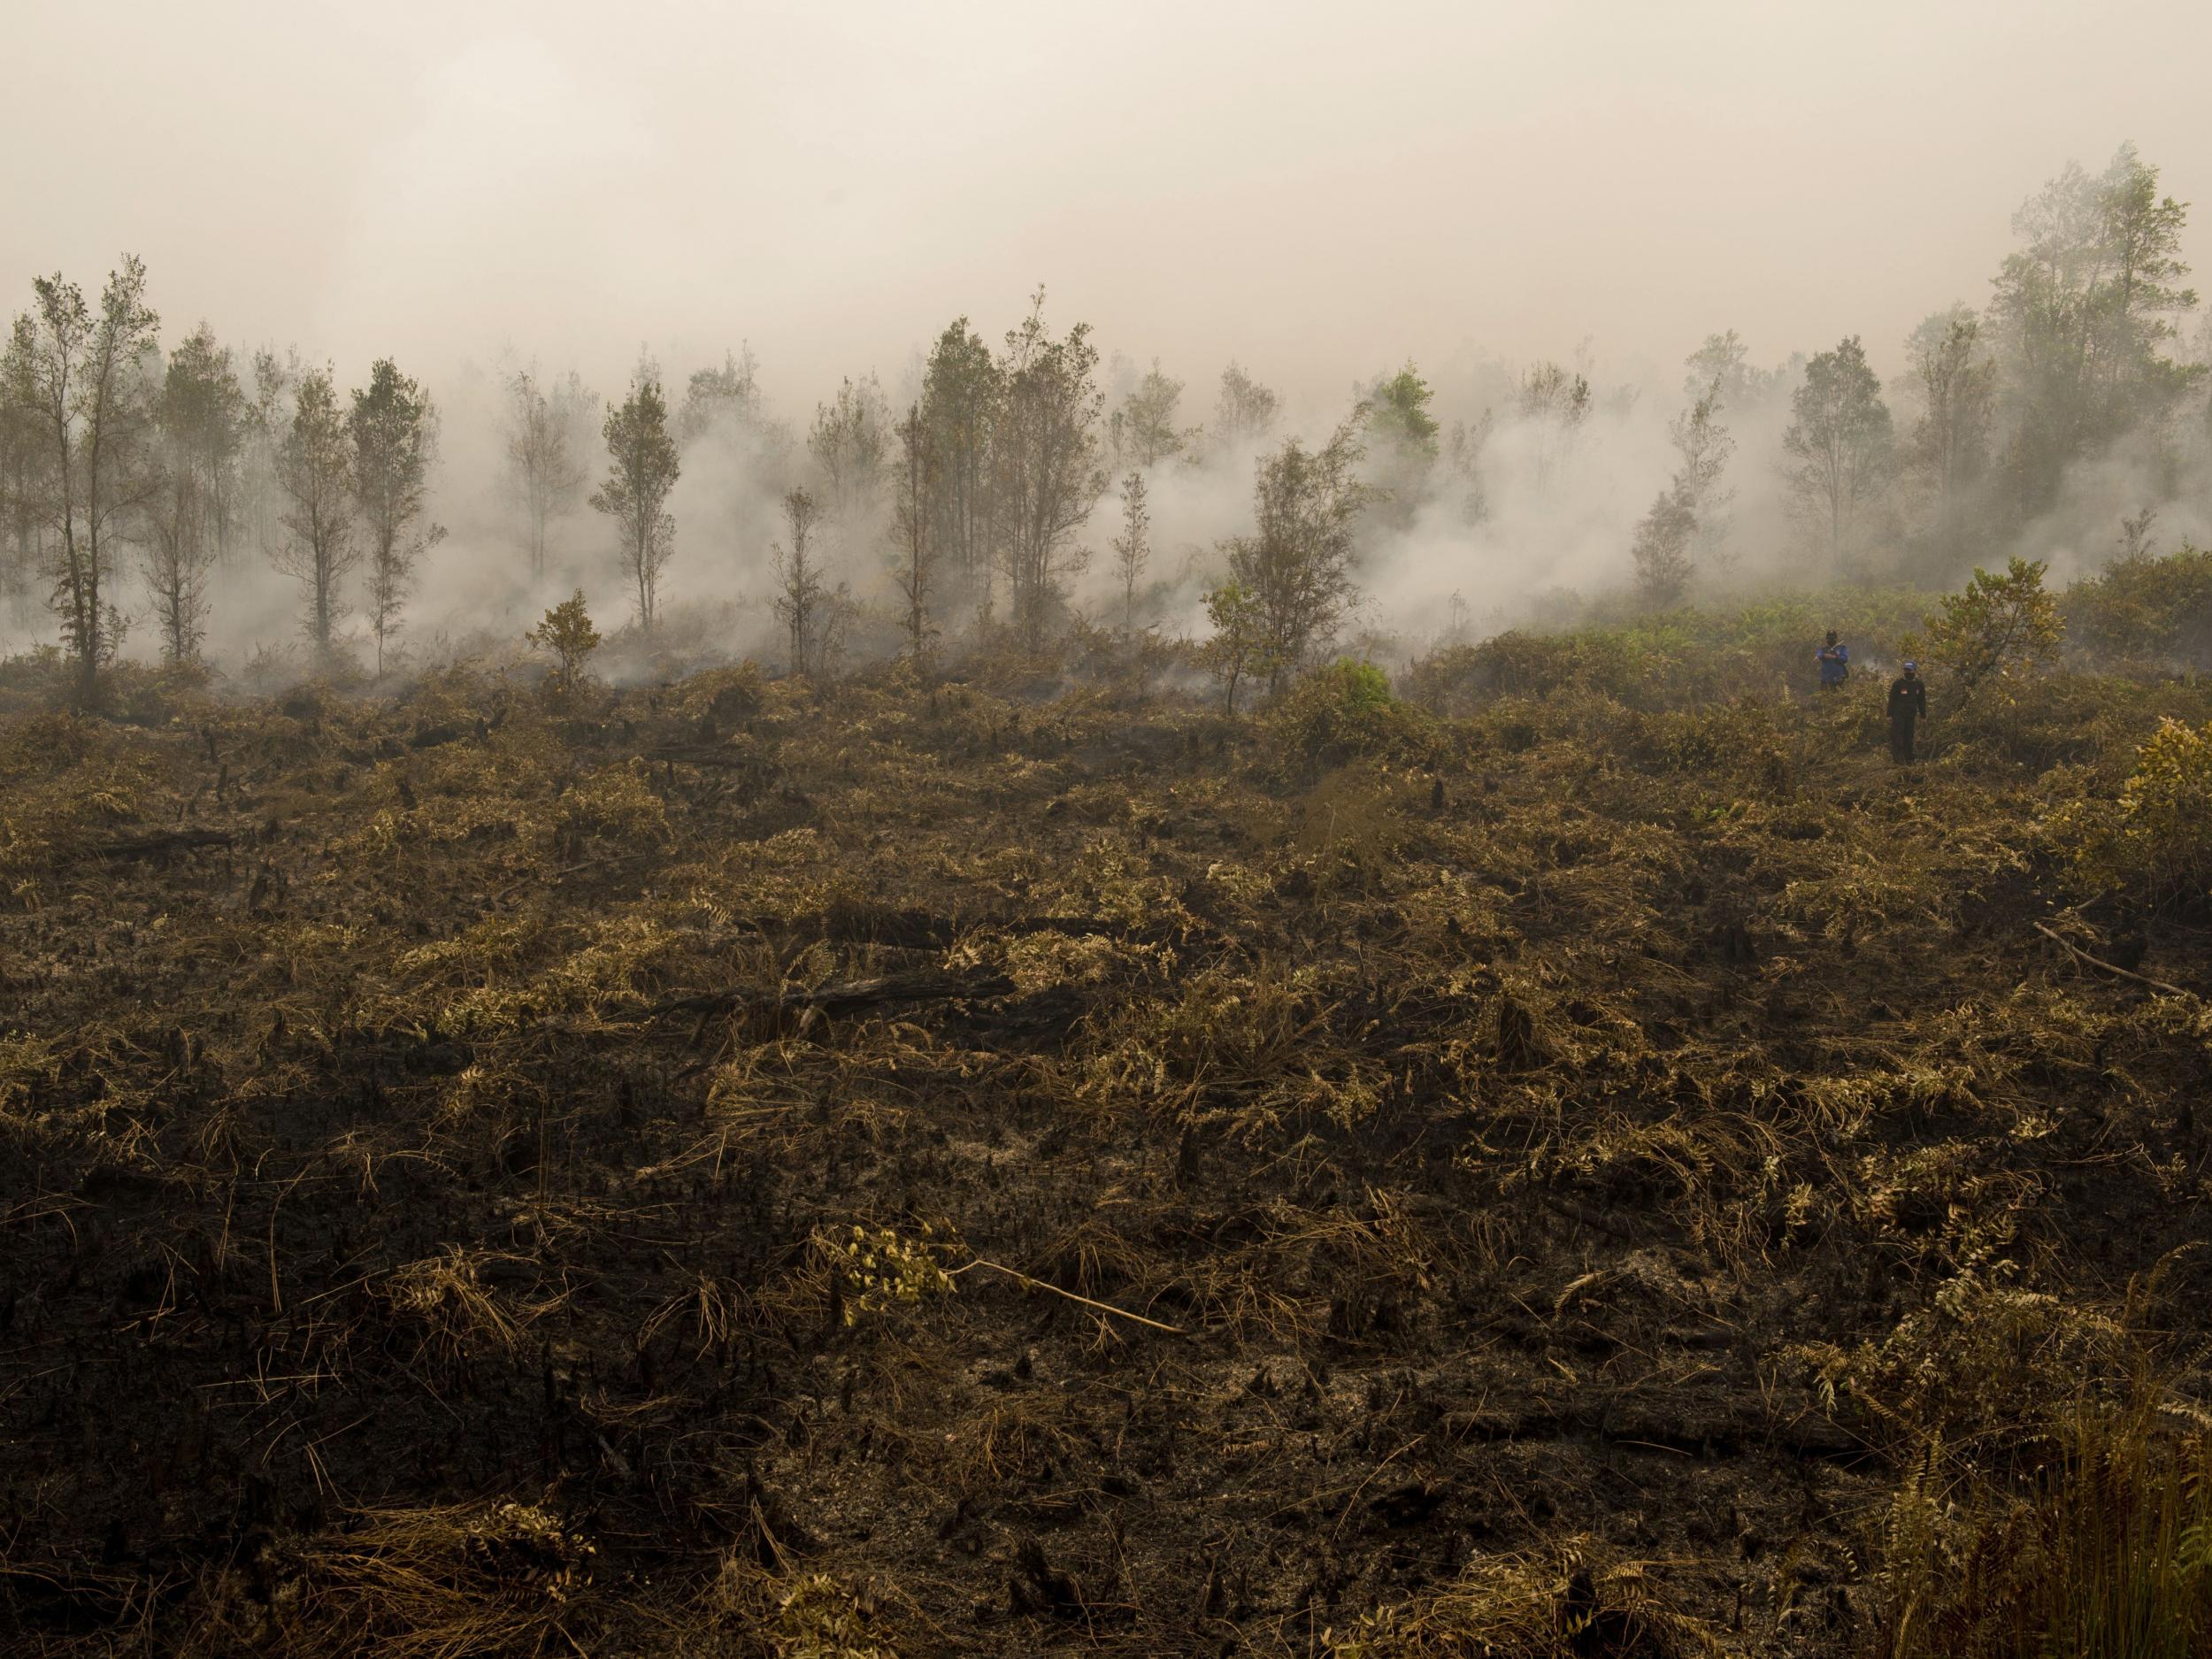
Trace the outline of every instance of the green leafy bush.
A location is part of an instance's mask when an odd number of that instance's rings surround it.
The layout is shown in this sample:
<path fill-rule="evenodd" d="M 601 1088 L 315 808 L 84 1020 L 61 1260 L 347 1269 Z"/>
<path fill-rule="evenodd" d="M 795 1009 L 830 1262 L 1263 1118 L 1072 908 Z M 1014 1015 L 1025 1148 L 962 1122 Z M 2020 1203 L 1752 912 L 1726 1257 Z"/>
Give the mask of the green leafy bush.
<path fill-rule="evenodd" d="M 1425 747 L 1432 731 L 1425 712 L 1392 696 L 1385 672 L 1370 664 L 1342 658 L 1311 673 L 1295 684 L 1270 712 L 1264 727 L 1270 750 L 1279 771 L 1307 778 L 1362 756 L 1407 758 Z"/>
<path fill-rule="evenodd" d="M 1765 695 L 1814 687 L 1814 652 L 1826 629 L 1837 629 L 1862 664 L 1896 657 L 1921 625 L 1931 595 L 1906 588 L 1848 588 L 1790 595 L 1724 611 L 1678 610 L 1629 618 L 1552 635 L 1513 629 L 1477 644 L 1440 649 L 1414 664 L 1405 679 L 1405 696 L 1440 715 L 1460 718 L 1507 697 L 1546 698 L 1574 687 L 1601 692 L 1629 706 L 1653 711 L 1721 695 Z"/>
<path fill-rule="evenodd" d="M 603 641 L 588 615 L 582 590 L 577 589 L 572 598 L 548 610 L 539 625 L 526 636 L 531 644 L 553 655 L 556 662 L 553 683 L 557 695 L 565 697 L 575 691 L 588 657 Z"/>
<path fill-rule="evenodd" d="M 1946 596 L 1928 620 L 1925 646 L 1932 656 L 1949 668 L 1969 695 L 1989 680 L 2020 675 L 2050 664 L 2065 627 L 2055 602 L 2042 586 L 2045 564 L 2013 557 L 2001 575 L 1978 569 L 1962 593 Z"/>
<path fill-rule="evenodd" d="M 2060 602 L 2069 642 L 2093 666 L 2138 672 L 2212 671 L 2212 551 L 2185 545 L 2171 555 L 2155 557 L 2137 553 L 2116 560 L 2098 574 L 2076 582 L 2066 590 Z"/>
<path fill-rule="evenodd" d="M 2212 723 L 2198 728 L 2168 718 L 2138 750 L 2135 768 L 2114 800 L 2089 796 L 2068 804 L 2053 816 L 2052 827 L 2060 844 L 2070 853 L 2077 876 L 2093 890 L 2124 890 L 2155 904 L 2199 897 L 2212 888 Z"/>

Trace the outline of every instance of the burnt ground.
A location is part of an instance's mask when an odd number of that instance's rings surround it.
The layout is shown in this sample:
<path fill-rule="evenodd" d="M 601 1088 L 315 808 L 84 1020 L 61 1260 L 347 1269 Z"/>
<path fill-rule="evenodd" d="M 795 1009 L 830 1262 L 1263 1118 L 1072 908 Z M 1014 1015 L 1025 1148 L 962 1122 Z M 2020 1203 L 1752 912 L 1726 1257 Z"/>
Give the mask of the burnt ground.
<path fill-rule="evenodd" d="M 137 724 L 25 711 L 0 726 L 0 1637 L 11 1653 L 390 1654 L 1846 1654 L 1871 1640 L 1895 1591 L 1885 1518 L 1909 1472 L 1993 1479 L 2033 1456 L 2048 1402 L 2158 1368 L 2185 1395 L 2204 1285 L 2208 953 L 2199 923 L 2075 908 L 2038 830 L 2047 782 L 1972 747 L 1908 773 L 1882 759 L 1868 706 L 1787 707 L 1709 731 L 1568 693 L 1437 723 L 1411 714 L 1333 752 L 1306 728 L 1094 689 L 1033 705 L 958 684 L 928 700 L 889 680 L 810 693 L 726 672 L 563 712 L 501 680 L 450 674 L 396 700 L 177 701 Z"/>

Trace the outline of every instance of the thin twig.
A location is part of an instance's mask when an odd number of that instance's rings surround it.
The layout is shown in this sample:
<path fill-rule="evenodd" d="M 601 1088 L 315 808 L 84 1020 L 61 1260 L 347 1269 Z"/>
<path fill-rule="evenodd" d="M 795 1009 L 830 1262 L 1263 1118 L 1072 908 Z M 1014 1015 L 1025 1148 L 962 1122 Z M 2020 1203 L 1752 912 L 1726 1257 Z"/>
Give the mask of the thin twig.
<path fill-rule="evenodd" d="M 2091 955 L 2042 922 L 2032 923 L 2035 929 L 2060 944 L 2078 960 L 2104 971 L 2146 985 L 2171 995 L 2186 996 L 2193 995 L 2170 984 L 2139 974 Z"/>
<path fill-rule="evenodd" d="M 272 1310 L 272 1316 L 280 1315 L 284 1312 L 277 1253 L 277 1223 L 282 1203 L 308 1171 L 303 1165 L 277 1196 L 272 1207 L 268 1228 L 268 1263 Z"/>
<path fill-rule="evenodd" d="M 954 1271 L 954 1276 L 978 1266 L 991 1269 L 1035 1289 L 1045 1291 L 1099 1311 L 1110 1314 L 1168 1333 L 1180 1336 L 1190 1334 L 1187 1330 L 1114 1307 L 1064 1289 L 992 1261 L 978 1258 Z"/>
<path fill-rule="evenodd" d="M 573 874 L 601 866 L 617 865 L 650 856 L 650 849 L 622 855 L 595 857 L 555 872 L 530 874 L 495 891 L 491 896 L 491 902 L 496 902 L 532 883 L 551 884 Z"/>

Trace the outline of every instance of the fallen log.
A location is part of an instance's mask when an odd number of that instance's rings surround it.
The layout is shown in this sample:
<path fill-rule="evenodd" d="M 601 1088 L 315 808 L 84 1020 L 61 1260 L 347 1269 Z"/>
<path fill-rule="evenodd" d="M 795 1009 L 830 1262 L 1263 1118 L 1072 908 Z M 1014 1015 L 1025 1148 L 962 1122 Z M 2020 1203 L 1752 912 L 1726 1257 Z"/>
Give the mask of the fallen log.
<path fill-rule="evenodd" d="M 634 1018 L 646 1020 L 680 1014 L 708 1016 L 749 1008 L 780 1010 L 813 1010 L 830 1015 L 903 1002 L 1003 995 L 1014 989 L 1011 980 L 998 973 L 959 974 L 925 971 L 827 985 L 811 989 L 771 992 L 753 987 L 739 987 L 669 999 L 648 1008 Z"/>
<path fill-rule="evenodd" d="M 780 771 L 773 762 L 757 754 L 714 745 L 688 744 L 665 744 L 645 750 L 645 758 L 659 762 L 668 762 L 696 767 L 752 771 L 767 777 Z"/>
<path fill-rule="evenodd" d="M 227 833 L 202 829 L 188 829 L 166 832 L 137 839 L 91 846 L 84 849 L 81 856 L 119 859 L 157 856 L 173 852 L 216 846 L 231 848 L 234 838 Z"/>

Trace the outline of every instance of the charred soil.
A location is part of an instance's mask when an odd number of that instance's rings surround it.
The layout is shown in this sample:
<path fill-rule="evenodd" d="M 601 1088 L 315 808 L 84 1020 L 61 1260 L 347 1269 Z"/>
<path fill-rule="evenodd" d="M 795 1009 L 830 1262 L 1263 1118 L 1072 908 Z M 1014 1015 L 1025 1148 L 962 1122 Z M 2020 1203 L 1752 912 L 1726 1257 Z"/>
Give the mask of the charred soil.
<path fill-rule="evenodd" d="M 1363 733 L 1087 688 L 1031 703 L 972 684 L 764 684 L 740 671 L 560 708 L 495 678 L 451 673 L 395 700 L 176 701 L 141 724 L 26 710 L 0 724 L 0 1645 L 26 1653 L 1018 1655 L 1850 1654 L 1897 1626 L 1922 1494 L 2028 1491 L 2061 1403 L 2157 1387 L 2178 1423 L 2200 1384 L 2212 949 L 2187 909 L 2082 904 L 2041 831 L 2054 784 L 1988 733 L 1908 772 L 1882 754 L 1873 695 L 1689 715 L 1566 689 L 1437 718 L 1399 704 Z M 2110 717 L 2139 741 L 2156 699 L 2204 718 L 2178 686 Z"/>

